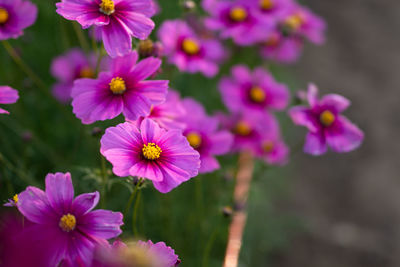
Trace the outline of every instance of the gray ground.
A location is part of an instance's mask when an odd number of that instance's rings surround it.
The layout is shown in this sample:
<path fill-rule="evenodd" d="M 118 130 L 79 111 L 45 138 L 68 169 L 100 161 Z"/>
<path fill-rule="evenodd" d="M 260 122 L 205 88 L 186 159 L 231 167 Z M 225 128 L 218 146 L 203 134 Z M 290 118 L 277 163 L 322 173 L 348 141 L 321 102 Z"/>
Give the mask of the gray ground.
<path fill-rule="evenodd" d="M 335 92 L 352 99 L 352 106 L 345 114 L 366 132 L 366 138 L 362 148 L 352 153 L 344 155 L 331 154 L 317 158 L 302 156 L 296 169 L 300 171 L 296 174 L 290 208 L 308 223 L 310 231 L 295 238 L 288 249 L 277 260 L 275 266 L 300 267 L 366 267 L 400 266 L 400 165 L 400 144 L 399 139 L 400 119 L 400 0 L 304 0 L 303 2 L 326 19 L 329 25 L 327 43 L 321 47 L 308 46 L 302 59 L 294 68 L 296 75 L 305 85 L 307 81 L 314 81 L 324 93 Z"/>

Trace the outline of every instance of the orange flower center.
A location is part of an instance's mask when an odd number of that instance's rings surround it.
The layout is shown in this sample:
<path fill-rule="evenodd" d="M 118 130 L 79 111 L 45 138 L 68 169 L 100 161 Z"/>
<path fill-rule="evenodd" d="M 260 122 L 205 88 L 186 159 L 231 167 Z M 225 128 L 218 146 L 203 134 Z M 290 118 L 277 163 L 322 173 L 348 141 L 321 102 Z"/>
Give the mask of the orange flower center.
<path fill-rule="evenodd" d="M 240 22 L 244 21 L 247 17 L 248 16 L 247 12 L 244 8 L 240 7 L 233 7 L 230 11 L 230 17 L 233 21 Z"/>
<path fill-rule="evenodd" d="M 92 69 L 93 68 L 87 67 L 85 67 L 80 70 L 80 72 L 79 77 L 82 78 L 94 78 L 94 73 Z"/>
<path fill-rule="evenodd" d="M 201 137 L 198 133 L 194 132 L 190 132 L 190 133 L 186 135 L 186 137 L 190 145 L 194 148 L 199 148 L 202 142 L 202 138 Z"/>
<path fill-rule="evenodd" d="M 234 130 L 235 133 L 242 136 L 246 136 L 250 134 L 251 132 L 251 128 L 248 123 L 245 122 L 245 121 L 241 121 L 237 123 Z"/>
<path fill-rule="evenodd" d="M 9 14 L 7 10 L 3 8 L 0 8 L 0 24 L 3 24 L 7 22 L 9 18 Z"/>
<path fill-rule="evenodd" d="M 250 95 L 250 99 L 255 102 L 257 103 L 261 103 L 265 101 L 266 98 L 266 94 L 262 88 L 258 86 L 254 86 L 250 91 L 249 93 Z"/>
<path fill-rule="evenodd" d="M 327 110 L 320 114 L 320 121 L 323 125 L 327 127 L 332 125 L 335 120 L 335 116 L 331 111 Z"/>
<path fill-rule="evenodd" d="M 189 55 L 194 55 L 200 52 L 200 47 L 197 41 L 193 39 L 189 38 L 185 38 L 183 42 L 182 43 L 182 48 L 185 53 Z"/>
<path fill-rule="evenodd" d="M 261 9 L 265 10 L 269 10 L 273 8 L 273 2 L 270 0 L 260 0 L 260 5 Z"/>

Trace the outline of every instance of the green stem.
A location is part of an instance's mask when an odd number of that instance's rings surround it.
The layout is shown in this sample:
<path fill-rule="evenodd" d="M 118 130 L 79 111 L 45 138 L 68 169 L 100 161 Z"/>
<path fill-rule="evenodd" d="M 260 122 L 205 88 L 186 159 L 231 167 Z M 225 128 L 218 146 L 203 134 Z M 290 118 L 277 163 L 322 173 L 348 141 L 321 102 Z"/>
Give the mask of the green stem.
<path fill-rule="evenodd" d="M 21 69 L 23 71 L 27 74 L 30 78 L 39 88 L 47 93 L 49 93 L 45 84 L 33 71 L 22 59 L 8 41 L 4 40 L 2 43 L 4 47 L 10 56 L 14 61 Z"/>
<path fill-rule="evenodd" d="M 218 222 L 210 237 L 207 242 L 204 250 L 202 266 L 205 267 L 209 266 L 208 262 L 209 262 L 210 253 L 213 245 L 218 233 L 220 224 L 220 220 L 218 220 Z"/>
<path fill-rule="evenodd" d="M 83 33 L 82 29 L 81 29 L 79 24 L 74 22 L 73 25 L 74 30 L 76 34 L 81 47 L 83 47 L 81 48 L 87 52 L 90 50 L 89 47 L 88 41 L 87 40 Z"/>
<path fill-rule="evenodd" d="M 108 176 L 106 166 L 106 161 L 104 157 L 102 155 L 101 158 L 101 170 L 103 181 L 102 192 L 101 201 L 102 199 L 101 206 L 103 208 L 105 207 L 106 199 L 107 190 L 108 182 Z"/>
<path fill-rule="evenodd" d="M 133 190 L 128 201 L 123 213 L 125 219 L 127 217 L 129 210 L 132 204 L 135 197 L 137 191 L 139 187 L 139 185 L 141 181 L 139 178 L 139 182 L 135 185 Z"/>
<path fill-rule="evenodd" d="M 136 228 L 137 215 L 140 201 L 141 197 L 141 191 L 139 191 L 137 195 L 134 207 L 132 218 L 132 229 L 135 237 L 139 236 L 138 235 L 137 226 Z"/>
<path fill-rule="evenodd" d="M 31 185 L 36 185 L 37 183 L 27 175 L 19 168 L 15 167 L 0 151 L 0 163 L 4 163 L 4 166 L 8 168 L 11 171 L 17 174 L 26 184 Z"/>
<path fill-rule="evenodd" d="M 103 56 L 103 51 L 101 47 L 98 50 L 98 57 L 97 59 L 95 72 L 96 76 L 98 75 L 100 71 L 101 63 Z"/>

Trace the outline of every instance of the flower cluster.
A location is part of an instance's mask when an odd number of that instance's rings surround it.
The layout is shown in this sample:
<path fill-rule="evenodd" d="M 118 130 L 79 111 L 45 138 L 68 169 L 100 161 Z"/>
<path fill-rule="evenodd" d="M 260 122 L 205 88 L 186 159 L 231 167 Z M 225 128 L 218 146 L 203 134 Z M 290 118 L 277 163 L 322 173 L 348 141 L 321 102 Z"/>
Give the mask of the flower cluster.
<path fill-rule="evenodd" d="M 284 140 L 277 113 L 286 111 L 290 104 L 290 90 L 259 62 L 255 68 L 230 60 L 228 46 L 239 54 L 243 46 L 253 46 L 265 59 L 288 63 L 297 60 L 305 39 L 319 45 L 324 42 L 325 21 L 293 0 L 202 0 L 202 6 L 207 15 L 189 14 L 184 19 L 165 20 L 158 29 L 158 40 L 154 42 L 148 38 L 155 27 L 152 17 L 162 11 L 155 0 L 60 0 L 56 5 L 56 12 L 67 19 L 76 21 L 85 29 L 90 28 L 97 54 L 80 48 L 72 48 L 53 60 L 50 71 L 57 81 L 52 90 L 54 97 L 62 103 L 71 103 L 73 113 L 84 125 L 110 120 L 99 142 L 102 157 L 103 199 L 109 188 L 108 176 L 112 173 L 114 181 L 126 178 L 124 183 L 133 187 L 127 211 L 144 180 L 150 181 L 158 192 L 167 193 L 200 174 L 212 172 L 222 168 L 216 157 L 230 153 L 243 153 L 262 160 L 269 165 L 283 165 L 288 162 L 290 149 Z M 0 244 L 0 265 L 9 266 L 136 266 L 171 267 L 179 265 L 180 260 L 173 249 L 162 242 L 142 241 L 125 243 L 115 239 L 122 233 L 123 213 L 102 209 L 94 210 L 100 199 L 100 192 L 84 193 L 75 197 L 70 173 L 49 173 L 45 179 L 45 191 L 31 185 L 4 204 L 19 211 L 19 216 L 0 223 L 0 239 L 7 245 Z M 340 95 L 329 94 L 319 98 L 316 86 L 310 85 L 307 93 L 301 92 L 302 105 L 290 107 L 288 113 L 294 124 L 304 126 L 308 129 L 303 152 L 314 155 L 322 155 L 330 148 L 337 153 L 350 152 L 361 145 L 365 134 L 341 113 L 350 106 L 350 101 Z M 206 111 L 209 107 L 188 96 L 182 98 L 178 92 L 170 88 L 170 82 L 177 84 L 172 67 L 164 72 L 161 65 L 163 56 L 181 72 L 200 73 L 208 79 L 217 76 L 219 81 L 213 89 L 221 94 L 222 101 L 229 113 L 217 112 L 211 115 Z M 36 19 L 37 9 L 31 2 L 22 0 L 0 0 L 0 40 L 19 37 Z M 0 104 L 13 104 L 19 99 L 18 91 L 8 86 L 0 86 Z M 35 75 L 5 41 L 5 46 L 30 77 L 37 82 Z M 112 171 L 108 172 L 106 160 L 112 165 Z M 100 39 L 104 42 L 101 48 L 96 47 Z M 229 69 L 231 74 L 216 75 Z M 9 114 L 6 110 L 0 108 L 0 114 Z M 214 96 L 204 88 L 204 95 Z M 97 179 L 98 171 L 93 169 L 92 173 Z M 103 47 L 110 57 L 104 57 Z M 26 255 L 19 257 L 21 249 Z M 225 42 L 230 38 L 234 43 Z"/>

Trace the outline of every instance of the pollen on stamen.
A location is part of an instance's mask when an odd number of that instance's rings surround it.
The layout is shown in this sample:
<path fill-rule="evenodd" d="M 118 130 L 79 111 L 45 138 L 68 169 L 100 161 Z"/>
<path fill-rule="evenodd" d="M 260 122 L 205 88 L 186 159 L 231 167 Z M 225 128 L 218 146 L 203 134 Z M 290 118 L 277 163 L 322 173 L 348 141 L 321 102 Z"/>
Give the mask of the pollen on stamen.
<path fill-rule="evenodd" d="M 247 16 L 248 16 L 247 12 L 244 8 L 240 7 L 235 7 L 230 10 L 230 17 L 233 21 L 240 22 L 246 20 Z"/>
<path fill-rule="evenodd" d="M 251 127 L 248 125 L 249 124 L 243 121 L 241 121 L 237 123 L 234 129 L 234 132 L 239 135 L 244 136 L 246 136 L 250 134 L 251 132 Z"/>
<path fill-rule="evenodd" d="M 114 13 L 115 11 L 115 5 L 113 0 L 102 0 L 101 4 L 100 5 L 100 11 L 103 13 L 107 15 L 110 15 Z"/>
<path fill-rule="evenodd" d="M 155 160 L 160 158 L 162 151 L 160 147 L 154 143 L 147 143 L 146 145 L 145 143 L 142 149 L 142 153 L 145 158 L 149 160 Z"/>
<path fill-rule="evenodd" d="M 274 4 L 273 4 L 272 0 L 260 0 L 260 6 L 262 10 L 269 10 L 273 8 Z"/>
<path fill-rule="evenodd" d="M 76 225 L 76 220 L 75 216 L 69 213 L 67 214 L 62 216 L 60 220 L 59 225 L 62 230 L 66 232 L 69 232 L 75 229 Z"/>
<path fill-rule="evenodd" d="M 116 95 L 123 94 L 126 90 L 126 85 L 124 80 L 120 77 L 115 77 L 117 78 L 113 78 L 109 84 L 109 87 L 113 94 L 118 94 Z"/>
<path fill-rule="evenodd" d="M 17 204 L 19 200 L 18 194 L 15 194 L 12 199 L 15 204 Z"/>
<path fill-rule="evenodd" d="M 253 102 L 260 103 L 264 102 L 266 99 L 266 94 L 262 88 L 258 86 L 254 86 L 250 91 L 249 94 L 250 98 Z"/>
<path fill-rule="evenodd" d="M 9 14 L 7 10 L 3 8 L 0 7 L 0 24 L 3 24 L 7 22 L 9 18 Z"/>
<path fill-rule="evenodd" d="M 200 49 L 200 47 L 197 41 L 193 39 L 189 38 L 185 38 L 182 43 L 182 49 L 186 54 L 190 55 L 194 55 L 199 53 Z"/>
<path fill-rule="evenodd" d="M 95 76 L 93 71 L 92 68 L 88 67 L 85 67 L 81 69 L 79 75 L 80 78 L 94 78 L 94 76 Z"/>
<path fill-rule="evenodd" d="M 328 127 L 332 125 L 335 120 L 335 116 L 331 111 L 327 110 L 326 110 L 320 114 L 320 121 L 324 126 Z"/>
<path fill-rule="evenodd" d="M 294 15 L 293 15 L 289 17 L 285 20 L 284 25 L 291 30 L 294 31 L 298 29 L 305 23 L 305 19 L 303 14 L 299 13 Z"/>
<path fill-rule="evenodd" d="M 202 142 L 202 138 L 201 137 L 198 133 L 194 132 L 190 132 L 190 133 L 186 135 L 186 137 L 190 145 L 194 148 L 199 148 Z"/>

